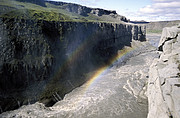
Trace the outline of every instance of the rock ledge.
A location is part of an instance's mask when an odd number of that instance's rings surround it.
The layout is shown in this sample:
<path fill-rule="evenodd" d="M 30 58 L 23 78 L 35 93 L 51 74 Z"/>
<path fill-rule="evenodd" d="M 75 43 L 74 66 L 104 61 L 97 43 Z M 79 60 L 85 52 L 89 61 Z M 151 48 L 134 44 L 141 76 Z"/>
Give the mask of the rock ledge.
<path fill-rule="evenodd" d="M 148 118 L 180 118 L 180 50 L 180 29 L 176 26 L 172 27 L 164 28 L 162 34 L 160 42 L 158 47 L 161 52 L 159 59 L 155 59 L 151 66 L 150 67 L 149 75 L 150 75 L 148 82 L 148 87 L 147 94 L 148 92 L 149 109 Z"/>

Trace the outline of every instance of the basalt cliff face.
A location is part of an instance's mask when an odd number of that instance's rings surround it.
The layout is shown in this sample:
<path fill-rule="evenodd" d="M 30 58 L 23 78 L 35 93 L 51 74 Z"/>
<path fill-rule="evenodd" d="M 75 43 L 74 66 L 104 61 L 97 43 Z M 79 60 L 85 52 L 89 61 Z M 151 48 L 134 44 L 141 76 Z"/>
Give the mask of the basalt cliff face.
<path fill-rule="evenodd" d="M 116 11 L 104 10 L 105 9 L 95 8 L 91 8 L 84 6 L 83 6 L 76 4 L 62 2 L 46 1 L 49 3 L 63 7 L 61 8 L 64 9 L 70 12 L 75 13 L 76 13 L 83 16 L 87 16 L 91 14 L 97 16 L 104 16 L 105 19 L 105 17 L 108 18 L 108 17 L 114 19 L 114 21 L 117 20 L 115 21 L 120 21 L 129 22 L 129 18 L 128 20 L 127 18 L 116 13 Z"/>
<path fill-rule="evenodd" d="M 79 86 L 89 79 L 89 75 L 98 68 L 106 65 L 110 63 L 109 60 L 116 56 L 117 52 L 125 46 L 131 46 L 132 40 L 136 40 L 145 41 L 145 27 L 131 24 L 123 23 L 90 22 L 62 21 L 61 19 L 55 20 L 39 19 L 39 17 L 33 17 L 32 19 L 28 17 L 19 17 L 15 16 L 7 17 L 8 14 L 13 12 L 6 12 L 5 15 L 1 15 L 0 22 L 0 94 L 0 108 L 1 112 L 14 109 L 26 104 L 30 104 L 39 101 L 43 103 L 47 106 L 50 106 L 63 98 L 65 94 L 69 92 L 76 87 Z M 35 16 L 42 15 L 37 13 L 36 12 Z"/>
<path fill-rule="evenodd" d="M 180 116 L 180 65 L 180 51 L 179 53 L 180 47 L 180 27 L 176 26 L 172 27 L 166 28 L 164 28 L 162 34 L 160 42 L 158 48 L 159 46 L 159 50 L 161 53 L 160 58 L 155 60 L 154 61 L 150 68 L 149 74 L 150 76 L 148 82 L 148 91 L 149 111 L 148 118 L 179 118 Z"/>

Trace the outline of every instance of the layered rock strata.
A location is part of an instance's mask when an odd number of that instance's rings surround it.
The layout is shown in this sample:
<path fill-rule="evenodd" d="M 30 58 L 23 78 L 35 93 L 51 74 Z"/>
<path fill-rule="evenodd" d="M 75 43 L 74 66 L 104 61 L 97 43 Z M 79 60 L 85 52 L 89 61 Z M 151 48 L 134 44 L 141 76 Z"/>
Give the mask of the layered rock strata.
<path fill-rule="evenodd" d="M 131 40 L 138 40 L 143 41 L 145 38 L 145 27 L 129 24 L 102 23 L 94 22 L 59 22 L 51 21 L 10 18 L 0 18 L 0 50 L 2 50 L 0 54 L 0 106 L 1 112 L 17 108 L 25 104 L 29 104 L 40 101 L 49 106 L 62 99 L 66 93 L 70 92 L 71 90 L 87 81 L 89 73 L 104 65 L 108 64 L 110 59 L 116 56 L 117 52 L 125 46 L 131 46 Z"/>
<path fill-rule="evenodd" d="M 153 59 L 158 57 L 158 54 L 154 50 L 156 49 L 148 42 L 132 41 L 132 45 L 133 49 L 129 52 L 128 52 L 116 61 L 111 67 L 107 69 L 91 83 L 88 82 L 79 87 L 78 87 L 71 92 L 65 95 L 64 99 L 58 102 L 51 107 L 46 107 L 41 103 L 37 102 L 31 105 L 24 105 L 16 110 L 5 112 L 0 115 L 0 117 L 4 118 L 8 117 L 27 117 L 50 118 L 48 117 L 57 118 L 143 118 L 147 117 L 147 108 L 146 97 L 142 96 L 144 93 L 143 85 L 145 87 L 148 74 L 149 65 L 152 63 Z"/>
<path fill-rule="evenodd" d="M 157 60 L 156 58 L 150 68 L 149 74 L 150 76 L 148 82 L 148 89 L 147 94 L 148 92 L 149 109 L 148 118 L 180 118 L 180 27 L 176 26 L 172 27 L 170 27 L 164 28 L 162 34 L 160 42 L 158 48 L 161 53 L 160 57 Z"/>
<path fill-rule="evenodd" d="M 84 6 L 83 6 L 76 4 L 61 2 L 49 1 L 45 1 L 48 3 L 53 4 L 59 6 L 60 6 L 67 11 L 78 14 L 84 16 L 89 16 L 89 14 L 92 14 L 96 16 L 107 16 L 112 17 L 112 18 L 117 20 L 118 21 L 130 22 L 129 21 L 125 16 L 122 16 L 118 14 L 116 13 L 118 12 L 114 11 L 106 10 L 98 8 L 91 8 Z"/>

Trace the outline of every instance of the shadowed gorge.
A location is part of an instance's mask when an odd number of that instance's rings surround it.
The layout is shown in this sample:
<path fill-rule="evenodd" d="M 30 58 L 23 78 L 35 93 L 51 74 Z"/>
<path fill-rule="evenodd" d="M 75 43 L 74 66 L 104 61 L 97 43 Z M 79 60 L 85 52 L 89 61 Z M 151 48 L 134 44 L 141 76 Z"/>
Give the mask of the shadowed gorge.
<path fill-rule="evenodd" d="M 112 8 L 116 9 L 117 11 L 98 8 L 92 8 L 72 3 L 43 0 L 0 0 L 0 118 L 98 118 L 180 118 L 180 35 L 180 20 L 169 21 L 156 21 L 157 19 L 176 19 L 173 15 L 179 16 L 178 10 L 180 2 L 177 0 L 149 0 L 141 1 L 141 5 L 136 1 L 129 0 L 125 1 L 120 1 L 96 0 L 70 0 L 73 2 L 94 6 Z M 124 13 L 128 16 L 136 17 L 137 19 L 144 18 L 148 18 L 157 22 L 139 20 L 131 21 L 123 16 L 116 13 Z M 170 11 L 175 12 L 170 15 Z M 124 4 L 127 8 L 125 9 Z M 140 7 L 140 9 L 136 11 Z"/>
<path fill-rule="evenodd" d="M 5 10 L 0 15 L 0 50 L 1 48 L 0 57 L 0 93 L 1 91 L 0 100 L 0 104 L 2 111 L 5 111 L 15 109 L 23 105 L 31 104 L 39 101 L 43 103 L 47 106 L 51 106 L 58 101 L 63 99 L 64 95 L 86 82 L 100 68 L 106 68 L 112 64 L 113 60 L 117 59 L 118 51 L 126 47 L 130 47 L 133 40 L 145 41 L 145 27 L 126 23 L 123 20 L 114 18 L 115 22 L 110 21 L 94 20 L 87 18 L 88 16 L 80 13 L 81 17 L 76 14 L 79 20 L 73 18 L 70 10 L 58 11 L 55 7 L 53 12 L 47 7 L 38 6 L 34 4 L 28 3 L 21 1 L 22 2 L 13 1 L 16 3 L 11 3 L 1 1 L 1 9 Z M 102 9 L 98 12 L 102 15 L 96 17 L 100 19 L 103 14 L 107 15 L 112 11 L 103 11 Z M 55 4 L 57 6 L 62 3 L 52 2 L 46 2 L 46 6 Z M 15 4 L 21 5 L 18 9 Z M 45 9 L 43 11 L 39 9 L 39 8 Z M 109 18 L 112 16 L 105 16 Z M 68 14 L 63 13 L 66 11 Z"/>

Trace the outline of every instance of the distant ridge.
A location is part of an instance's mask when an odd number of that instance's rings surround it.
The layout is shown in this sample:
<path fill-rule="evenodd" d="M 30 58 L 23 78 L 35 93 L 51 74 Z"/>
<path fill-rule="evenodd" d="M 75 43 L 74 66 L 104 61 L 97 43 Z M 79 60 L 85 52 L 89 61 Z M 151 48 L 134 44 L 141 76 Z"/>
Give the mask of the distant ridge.
<path fill-rule="evenodd" d="M 162 29 L 166 27 L 177 26 L 179 23 L 180 25 L 180 20 L 165 21 L 155 21 L 151 22 L 153 21 L 149 22 L 145 21 L 141 20 L 143 21 L 130 21 L 130 23 L 139 24 L 146 25 L 147 34 L 148 33 L 154 33 L 161 34 L 162 33 Z"/>
<path fill-rule="evenodd" d="M 52 1 L 46 0 L 47 3 L 53 4 L 57 6 L 61 6 L 64 9 L 69 12 L 75 13 L 86 17 L 90 15 L 88 14 L 93 14 L 97 16 L 109 15 L 110 17 L 115 19 L 118 20 L 126 22 L 130 21 L 124 16 L 122 16 L 118 14 L 117 13 L 115 10 L 107 10 L 99 8 L 92 8 L 80 5 L 79 4 L 69 3 L 57 1 Z"/>
<path fill-rule="evenodd" d="M 118 13 L 114 10 L 107 10 L 99 8 L 92 8 L 84 6 L 78 4 L 62 2 L 57 1 L 43 0 L 0 0 L 0 17 L 5 17 L 12 18 L 17 17 L 27 19 L 31 19 L 51 21 L 64 21 L 83 22 L 98 22 L 121 23 L 128 22 L 131 21 L 124 16 L 117 14 Z"/>
<path fill-rule="evenodd" d="M 151 22 L 143 21 L 130 21 L 131 23 L 138 24 L 146 24 Z"/>
<path fill-rule="evenodd" d="M 17 0 L 15 1 L 26 2 L 33 3 L 41 6 L 45 6 L 45 1 L 43 0 Z"/>
<path fill-rule="evenodd" d="M 162 33 L 162 29 L 165 27 L 178 26 L 176 25 L 180 24 L 180 20 L 175 20 L 173 21 L 159 21 L 151 22 L 146 25 L 147 32 L 152 33 L 157 33 L 161 34 Z"/>

